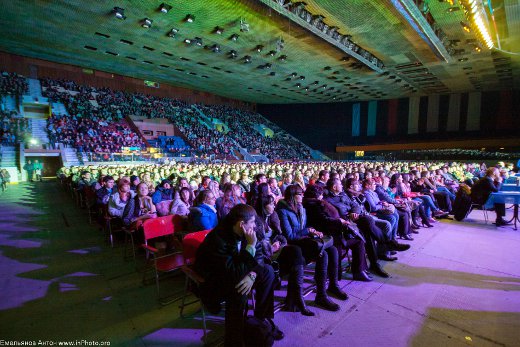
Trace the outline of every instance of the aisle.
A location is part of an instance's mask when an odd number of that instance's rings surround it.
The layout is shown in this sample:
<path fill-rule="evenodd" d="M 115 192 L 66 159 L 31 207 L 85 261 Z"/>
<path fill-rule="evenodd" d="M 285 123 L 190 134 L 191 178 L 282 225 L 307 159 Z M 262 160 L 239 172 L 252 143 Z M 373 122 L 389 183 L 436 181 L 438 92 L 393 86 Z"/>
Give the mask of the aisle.
<path fill-rule="evenodd" d="M 0 198 L 0 339 L 21 341 L 34 340 L 72 341 L 84 339 L 88 341 L 110 341 L 112 346 L 200 346 L 201 324 L 199 315 L 180 320 L 176 303 L 162 308 L 157 304 L 154 285 L 142 285 L 140 272 L 136 271 L 132 262 L 123 262 L 121 245 L 110 248 L 95 225 L 88 225 L 87 212 L 77 208 L 68 194 L 53 181 L 12 186 Z M 341 282 L 351 299 L 341 303 L 341 312 L 331 313 L 312 307 L 313 293 L 306 299 L 317 317 L 307 317 L 294 313 L 278 312 L 275 319 L 287 336 L 274 346 L 461 346 L 518 346 L 520 323 L 520 232 L 484 224 L 481 212 L 476 211 L 471 214 L 471 224 L 445 220 L 432 229 L 421 229 L 409 251 L 400 254 L 397 262 L 383 264 L 385 269 L 392 274 L 391 278 L 362 283 L 345 280 Z M 209 321 L 211 341 L 222 335 L 222 320 L 217 318 Z M 166 281 L 164 288 L 174 291 L 182 285 L 182 277 Z M 196 306 L 187 311 L 195 312 Z"/>

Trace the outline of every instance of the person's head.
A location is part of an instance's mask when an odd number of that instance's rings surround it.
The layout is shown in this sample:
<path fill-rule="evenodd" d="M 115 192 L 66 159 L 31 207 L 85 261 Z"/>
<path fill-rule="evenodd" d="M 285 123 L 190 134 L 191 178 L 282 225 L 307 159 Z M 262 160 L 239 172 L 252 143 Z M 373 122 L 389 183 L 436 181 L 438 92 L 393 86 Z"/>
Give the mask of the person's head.
<path fill-rule="evenodd" d="M 271 196 L 263 196 L 257 200 L 256 209 L 257 214 L 262 217 L 262 216 L 265 217 L 269 216 L 274 212 L 275 206 L 274 198 Z"/>
<path fill-rule="evenodd" d="M 317 199 L 321 200 L 323 197 L 323 187 L 322 187 L 318 185 L 310 185 L 306 190 L 304 194 L 304 198 L 307 199 Z"/>
<path fill-rule="evenodd" d="M 494 179 L 500 176 L 500 173 L 498 168 L 494 167 L 491 167 L 486 170 L 486 176 Z"/>
<path fill-rule="evenodd" d="M 32 163 L 31 160 L 28 160 L 27 163 L 30 164 Z"/>
<path fill-rule="evenodd" d="M 371 178 L 367 178 L 369 179 L 365 179 L 362 184 L 362 188 L 365 190 L 369 190 L 374 191 L 375 189 L 375 183 L 373 179 Z"/>
<path fill-rule="evenodd" d="M 268 183 L 271 188 L 272 189 L 278 187 L 278 183 L 276 179 L 277 178 L 271 177 L 273 178 L 269 178 Z"/>
<path fill-rule="evenodd" d="M 183 202 L 191 205 L 192 203 L 192 195 L 190 189 L 191 188 L 183 187 L 182 187 L 179 192 L 179 196 L 180 198 Z"/>
<path fill-rule="evenodd" d="M 258 191 L 258 197 L 261 198 L 267 196 L 269 196 L 271 193 L 270 186 L 266 183 L 265 182 L 259 184 L 257 189 Z"/>
<path fill-rule="evenodd" d="M 345 183 L 345 190 L 356 191 L 360 191 L 361 189 L 361 185 L 359 184 L 359 180 L 354 177 L 353 178 L 349 178 Z"/>
<path fill-rule="evenodd" d="M 255 182 L 256 180 L 257 184 L 266 183 L 267 181 L 267 176 L 265 174 L 261 173 L 260 173 L 255 176 Z"/>
<path fill-rule="evenodd" d="M 172 184 L 170 180 L 169 180 L 166 179 L 161 181 L 161 187 L 167 190 L 171 189 Z"/>
<path fill-rule="evenodd" d="M 296 211 L 301 204 L 303 200 L 303 192 L 302 188 L 298 185 L 289 185 L 285 190 L 284 196 L 284 200 L 288 203 L 291 208 Z"/>
<path fill-rule="evenodd" d="M 114 178 L 112 176 L 106 175 L 108 176 L 103 177 L 103 185 L 108 189 L 112 189 L 114 185 Z"/>
<path fill-rule="evenodd" d="M 146 182 L 142 182 L 140 183 L 139 183 L 136 190 L 139 197 L 143 197 L 148 196 L 149 190 L 148 185 Z"/>
<path fill-rule="evenodd" d="M 118 191 L 122 193 L 126 193 L 130 191 L 130 183 L 128 181 L 120 180 L 118 184 Z"/>
<path fill-rule="evenodd" d="M 140 180 L 138 176 L 136 175 L 132 175 L 130 178 L 130 182 L 131 186 L 137 186 L 140 182 Z"/>
<path fill-rule="evenodd" d="M 244 235 L 244 230 L 251 231 L 255 229 L 256 225 L 255 221 L 256 213 L 255 209 L 249 205 L 243 204 L 239 204 L 234 206 L 226 216 L 219 224 L 219 226 L 227 227 L 231 227 L 234 233 L 241 237 L 245 236 Z"/>
<path fill-rule="evenodd" d="M 183 187 L 188 187 L 190 186 L 187 178 L 183 177 L 179 177 L 178 182 L 178 187 L 182 188 Z"/>
<path fill-rule="evenodd" d="M 81 177 L 85 180 L 90 180 L 91 176 L 90 172 L 88 171 L 83 171 L 81 175 Z"/>
<path fill-rule="evenodd" d="M 216 199 L 215 195 L 211 190 L 207 189 L 202 189 L 204 190 L 200 190 L 197 196 L 197 206 L 203 204 L 205 204 L 210 206 L 214 206 L 216 201 Z"/>
<path fill-rule="evenodd" d="M 323 182 L 327 182 L 328 181 L 330 176 L 330 172 L 327 170 L 321 170 L 319 173 L 319 180 Z"/>
<path fill-rule="evenodd" d="M 327 182 L 327 189 L 335 194 L 337 194 L 343 191 L 343 188 L 340 180 L 338 179 L 340 178 L 336 178 L 334 179 L 329 179 Z"/>
<path fill-rule="evenodd" d="M 208 176 L 203 176 L 202 181 L 202 187 L 204 187 L 204 188 L 208 187 L 209 184 L 211 180 L 212 179 Z"/>

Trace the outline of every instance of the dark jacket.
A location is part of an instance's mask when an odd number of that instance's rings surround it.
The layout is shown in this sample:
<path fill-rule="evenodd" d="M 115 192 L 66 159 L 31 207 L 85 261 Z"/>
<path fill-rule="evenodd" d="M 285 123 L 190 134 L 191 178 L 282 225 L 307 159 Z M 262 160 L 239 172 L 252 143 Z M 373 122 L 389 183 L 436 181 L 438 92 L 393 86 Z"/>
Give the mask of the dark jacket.
<path fill-rule="evenodd" d="M 480 204 L 484 204 L 487 200 L 489 196 L 492 192 L 498 192 L 501 187 L 501 183 L 498 183 L 489 177 L 487 176 L 482 178 L 471 187 L 471 198 L 473 202 Z"/>
<path fill-rule="evenodd" d="M 272 214 L 265 219 L 264 219 L 257 215 L 256 218 L 256 225 L 257 245 L 262 248 L 262 253 L 264 257 L 259 263 L 264 261 L 270 264 L 272 255 L 273 255 L 271 245 L 275 242 L 279 241 L 281 247 L 287 245 L 287 239 L 283 236 L 280 225 L 280 221 L 278 216 L 276 212 Z M 270 233 L 269 237 L 266 236 Z"/>
<path fill-rule="evenodd" d="M 195 265 L 194 263 L 195 271 L 205 279 L 200 288 L 200 294 L 201 298 L 205 304 L 213 308 L 212 312 L 217 313 L 220 308 L 219 303 L 226 298 L 223 296 L 231 291 L 236 291 L 235 286 L 242 279 L 259 264 L 256 258 L 262 257 L 261 249 L 257 246 L 255 258 L 245 249 L 246 241 L 235 234 L 231 228 L 224 228 L 218 227 L 209 233 L 204 240 L 197 251 Z"/>
<path fill-rule="evenodd" d="M 110 190 L 105 187 L 102 187 L 96 191 L 96 203 L 99 205 L 107 204 L 108 202 L 108 200 L 113 191 L 113 189 Z"/>
<path fill-rule="evenodd" d="M 336 195 L 330 192 L 323 198 L 328 202 L 334 206 L 338 211 L 342 218 L 347 219 L 349 213 L 355 213 L 359 214 L 363 212 L 362 206 L 356 201 L 343 192 Z"/>
<path fill-rule="evenodd" d="M 140 216 L 140 207 L 139 198 L 137 195 L 133 198 L 128 200 L 128 202 L 124 209 L 122 217 L 124 225 L 129 226 L 134 220 L 136 218 Z"/>
<path fill-rule="evenodd" d="M 287 238 L 288 242 L 294 241 L 309 235 L 309 232 L 306 225 L 307 221 L 306 212 L 302 205 L 300 207 L 297 213 L 292 210 L 285 200 L 280 200 L 276 207 L 276 211 L 280 220 L 280 224 L 283 235 Z"/>
<path fill-rule="evenodd" d="M 304 199 L 303 205 L 307 213 L 308 223 L 307 221 L 308 226 L 314 227 L 317 230 L 326 234 L 333 234 L 342 230 L 343 226 L 340 220 L 340 216 L 338 210 L 326 200 L 319 200 L 314 198 L 312 199 Z"/>

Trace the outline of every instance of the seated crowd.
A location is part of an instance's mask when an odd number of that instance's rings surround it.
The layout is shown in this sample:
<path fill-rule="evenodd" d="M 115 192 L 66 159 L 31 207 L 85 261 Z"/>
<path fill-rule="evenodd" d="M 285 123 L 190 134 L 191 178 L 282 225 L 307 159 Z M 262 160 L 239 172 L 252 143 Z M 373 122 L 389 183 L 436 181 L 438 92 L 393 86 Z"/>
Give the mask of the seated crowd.
<path fill-rule="evenodd" d="M 24 77 L 15 73 L 10 73 L 3 70 L 0 74 L 0 95 L 22 95 L 28 93 L 28 83 Z"/>
<path fill-rule="evenodd" d="M 0 127 L 0 142 L 4 144 L 12 145 L 19 141 L 23 139 L 29 134 L 30 130 L 30 122 L 28 118 L 23 118 L 15 111 L 8 112 L 0 111 L 0 118 L 1 122 Z"/>
<path fill-rule="evenodd" d="M 145 220 L 171 214 L 185 217 L 188 232 L 212 230 L 200 247 L 195 267 L 205 280 L 199 294 L 210 312 L 219 312 L 221 301 L 226 300 L 226 346 L 240 345 L 243 334 L 243 313 L 247 303 L 247 295 L 252 287 L 256 288 L 255 316 L 273 323 L 273 292 L 280 275 L 289 277 L 284 310 L 313 316 L 314 312 L 306 306 L 303 296 L 303 267 L 315 262 L 316 307 L 337 312 L 341 307 L 331 299 L 347 300 L 348 296 L 337 283 L 345 274 L 340 261 L 352 252 L 350 271 L 353 280 L 371 282 L 374 276 L 389 277 L 379 261 L 397 261 L 397 253 L 410 249 L 410 244 L 400 243 L 399 239 L 411 241 L 420 228 L 433 228 L 438 220 L 452 213 L 453 204 L 460 185 L 467 183 L 473 185 L 479 198 L 484 195 L 487 188 L 478 188 L 485 184 L 497 187 L 494 181 L 501 181 L 501 171 L 495 167 L 483 171 L 481 165 L 456 163 L 367 163 L 329 162 L 294 162 L 271 164 L 244 163 L 199 165 L 191 164 L 98 166 L 62 168 L 58 175 L 81 193 L 95 196 L 95 205 L 104 206 L 109 215 L 128 228 L 138 231 Z M 277 339 L 284 335 L 275 328 Z M 497 216 L 501 217 L 502 210 L 497 209 Z"/>
<path fill-rule="evenodd" d="M 308 148 L 257 113 L 237 109 L 226 106 L 216 105 L 207 106 L 201 105 L 192 105 L 180 100 L 168 98 L 163 98 L 137 93 L 130 93 L 103 88 L 88 87 L 79 85 L 72 81 L 41 79 L 41 83 L 44 90 L 43 95 L 55 102 L 62 102 L 71 116 L 60 116 L 66 118 L 73 117 L 77 119 L 88 117 L 96 121 L 104 122 L 110 125 L 117 122 L 123 123 L 122 118 L 132 115 L 150 118 L 165 118 L 177 126 L 190 142 L 197 155 L 205 156 L 214 155 L 219 159 L 236 159 L 235 153 L 240 145 L 250 151 L 257 151 L 269 158 L 310 159 L 310 153 Z M 100 151 L 95 144 L 90 145 L 91 137 L 84 139 L 79 138 L 77 133 L 69 130 L 65 136 L 58 132 L 60 125 L 52 118 L 49 123 L 49 136 L 58 142 L 63 140 L 77 148 L 82 148 L 95 152 Z M 227 124 L 230 130 L 227 134 L 219 131 L 206 123 L 197 110 L 197 106 L 201 112 L 210 117 L 219 119 Z M 264 137 L 253 128 L 257 124 L 266 124 L 276 132 L 273 138 Z"/>

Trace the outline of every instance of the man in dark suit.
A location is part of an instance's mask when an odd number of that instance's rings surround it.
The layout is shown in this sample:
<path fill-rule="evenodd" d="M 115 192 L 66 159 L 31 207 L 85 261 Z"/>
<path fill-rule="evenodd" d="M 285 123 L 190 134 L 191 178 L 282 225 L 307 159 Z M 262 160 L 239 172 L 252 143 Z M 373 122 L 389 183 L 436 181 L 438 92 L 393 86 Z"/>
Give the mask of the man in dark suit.
<path fill-rule="evenodd" d="M 235 347 L 243 345 L 244 337 L 244 314 L 247 307 L 247 296 L 253 287 L 255 288 L 255 296 L 256 302 L 254 315 L 258 318 L 265 319 L 272 325 L 275 339 L 280 340 L 285 335 L 273 324 L 274 312 L 274 289 L 275 277 L 273 268 L 268 264 L 259 263 L 257 259 L 262 258 L 260 244 L 257 248 L 257 240 L 255 232 L 255 224 L 256 212 L 252 207 L 244 204 L 239 204 L 231 209 L 228 215 L 208 234 L 198 250 L 194 269 L 205 279 L 200 288 L 200 298 L 211 313 L 216 313 L 220 312 L 220 303 L 224 300 L 226 304 L 225 317 L 225 346 Z"/>
<path fill-rule="evenodd" d="M 485 176 L 475 183 L 471 189 L 471 196 L 472 202 L 479 204 L 485 204 L 489 197 L 492 192 L 498 192 L 501 188 L 502 180 L 499 169 L 495 167 L 487 169 Z M 505 216 L 505 204 L 501 203 L 495 203 L 494 207 L 496 214 L 496 226 L 501 226 L 509 224 L 502 218 Z"/>

